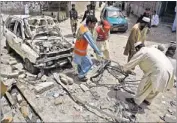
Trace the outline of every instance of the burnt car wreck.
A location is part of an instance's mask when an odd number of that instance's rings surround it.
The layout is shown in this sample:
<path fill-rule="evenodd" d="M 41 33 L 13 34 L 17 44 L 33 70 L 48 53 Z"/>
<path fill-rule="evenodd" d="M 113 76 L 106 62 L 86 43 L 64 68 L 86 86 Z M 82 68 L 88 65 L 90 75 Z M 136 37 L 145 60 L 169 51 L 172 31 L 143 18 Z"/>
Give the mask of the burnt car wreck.
<path fill-rule="evenodd" d="M 71 65 L 72 56 L 72 52 L 73 48 L 71 43 L 67 41 L 67 39 L 66 38 L 62 36 L 60 29 L 57 24 L 57 21 L 50 17 L 46 16 L 11 16 L 7 18 L 7 19 L 4 26 L 4 34 L 6 38 L 6 45 L 8 52 L 14 51 L 18 54 L 23 58 L 25 68 L 30 72 L 36 75 L 39 71 L 39 69 L 49 69 L 58 67 L 62 67 L 67 65 Z"/>

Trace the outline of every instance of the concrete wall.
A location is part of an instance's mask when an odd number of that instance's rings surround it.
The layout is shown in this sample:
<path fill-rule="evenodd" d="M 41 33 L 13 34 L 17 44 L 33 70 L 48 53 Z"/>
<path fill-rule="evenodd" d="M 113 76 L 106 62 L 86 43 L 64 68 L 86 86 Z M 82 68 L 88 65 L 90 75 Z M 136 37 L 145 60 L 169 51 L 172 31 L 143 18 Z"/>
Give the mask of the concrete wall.
<path fill-rule="evenodd" d="M 140 15 L 144 13 L 145 9 L 146 7 L 147 9 L 147 7 L 151 9 L 151 11 L 152 13 L 155 9 L 159 15 L 161 4 L 161 2 L 156 2 L 158 1 L 154 2 L 131 2 L 126 3 L 126 7 L 128 3 L 132 4 L 131 5 L 131 10 L 133 13 L 135 15 L 139 17 Z"/>
<path fill-rule="evenodd" d="M 17 1 L 13 2 L 9 1 L 10 2 L 1 1 L 0 4 L 1 2 L 0 6 L 1 12 L 7 14 L 24 14 L 25 7 L 24 9 L 24 7 L 25 3 L 26 3 L 30 6 L 29 9 L 31 13 L 40 13 L 40 6 L 39 2 L 32 2 L 34 1 L 28 2 L 19 2 Z"/>

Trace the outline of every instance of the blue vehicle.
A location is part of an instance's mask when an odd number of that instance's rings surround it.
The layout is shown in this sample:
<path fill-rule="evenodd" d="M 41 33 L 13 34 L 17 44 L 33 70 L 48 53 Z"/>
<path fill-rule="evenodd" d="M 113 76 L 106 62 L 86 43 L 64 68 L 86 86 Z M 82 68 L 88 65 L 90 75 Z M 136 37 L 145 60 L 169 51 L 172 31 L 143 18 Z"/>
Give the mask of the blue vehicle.
<path fill-rule="evenodd" d="M 100 19 L 103 20 L 107 20 L 111 25 L 111 32 L 116 31 L 126 32 L 128 28 L 128 24 L 127 19 L 126 19 L 124 14 L 122 13 L 120 9 L 112 6 L 107 6 L 106 8 L 105 6 L 101 12 Z"/>

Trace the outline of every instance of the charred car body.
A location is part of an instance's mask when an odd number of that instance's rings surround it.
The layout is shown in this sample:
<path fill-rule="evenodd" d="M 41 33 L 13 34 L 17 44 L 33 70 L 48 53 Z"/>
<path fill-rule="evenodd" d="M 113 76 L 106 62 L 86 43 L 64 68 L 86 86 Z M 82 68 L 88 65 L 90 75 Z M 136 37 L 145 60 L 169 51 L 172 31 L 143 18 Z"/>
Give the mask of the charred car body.
<path fill-rule="evenodd" d="M 38 73 L 39 68 L 40 69 L 49 69 L 57 67 L 61 67 L 67 64 L 71 64 L 72 56 L 72 52 L 73 48 L 71 43 L 67 41 L 65 37 L 62 36 L 60 29 L 57 25 L 57 21 L 55 19 L 48 16 L 27 16 L 25 15 L 21 16 L 15 15 L 17 16 L 9 16 L 5 22 L 4 25 L 4 34 L 6 38 L 6 46 L 8 51 L 10 52 L 13 50 L 23 58 L 25 68 L 30 72 L 34 74 Z"/>

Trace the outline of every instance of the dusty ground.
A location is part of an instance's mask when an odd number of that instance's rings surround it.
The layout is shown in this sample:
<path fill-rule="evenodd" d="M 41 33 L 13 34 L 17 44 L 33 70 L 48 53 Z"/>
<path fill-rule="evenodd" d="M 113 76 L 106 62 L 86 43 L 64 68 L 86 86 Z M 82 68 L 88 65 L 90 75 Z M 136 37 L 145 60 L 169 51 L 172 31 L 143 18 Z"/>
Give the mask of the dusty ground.
<path fill-rule="evenodd" d="M 53 78 L 51 73 L 42 80 L 30 81 L 30 77 L 31 78 L 35 76 L 30 74 L 25 70 L 24 71 L 25 77 L 21 79 L 17 79 L 21 81 L 17 83 L 21 89 L 28 100 L 41 117 L 44 122 L 94 122 L 92 121 L 100 122 L 111 121 L 101 118 L 80 105 L 74 102 L 62 88 L 59 84 L 57 84 Z M 81 82 L 78 82 L 76 78 L 71 72 L 67 74 L 74 79 L 74 84 L 69 86 L 73 94 L 75 94 L 83 100 L 90 104 L 94 109 L 98 108 L 98 109 L 110 114 L 114 115 L 118 118 L 123 117 L 122 113 L 126 113 L 126 116 L 128 116 L 129 111 L 122 111 L 121 107 L 122 108 L 130 109 L 131 105 L 126 103 L 125 98 L 133 96 L 126 92 L 122 90 L 116 91 L 112 89 L 107 87 L 113 85 L 118 84 L 118 81 L 112 77 L 108 73 L 104 73 L 103 80 L 99 83 L 94 84 L 89 82 L 81 84 L 88 86 L 89 90 L 84 92 L 80 87 Z M 170 105 L 170 102 L 173 101 L 176 94 L 175 88 L 164 94 L 160 94 L 154 101 L 151 106 L 147 106 L 144 104 L 140 105 L 143 107 L 143 111 L 137 113 L 136 115 L 137 119 L 136 122 L 163 122 L 160 118 L 160 116 L 163 116 L 168 113 L 168 109 L 173 109 L 176 107 Z M 122 65 L 126 63 L 127 57 L 123 55 L 123 51 L 128 37 L 132 26 L 135 24 L 137 18 L 132 15 L 128 18 L 129 24 L 129 30 L 125 33 L 119 33 L 111 34 L 110 41 L 110 51 L 111 59 L 121 64 Z M 171 41 L 176 41 L 176 34 L 172 33 L 168 25 L 161 24 L 156 28 L 152 28 L 150 33 L 147 38 L 146 45 L 159 44 L 167 44 Z M 17 56 L 13 54 L 9 55 L 5 47 L 5 37 L 1 41 L 1 62 L 1 71 L 11 71 L 12 66 L 8 65 L 9 60 L 14 60 L 14 58 L 19 62 L 21 62 Z M 37 83 L 43 83 L 44 81 L 49 82 L 54 82 L 54 87 L 45 91 L 41 94 L 35 93 L 34 89 Z M 72 42 L 74 39 L 72 38 L 69 19 L 59 24 L 62 29 L 62 33 Z M 141 70 L 137 67 L 135 70 L 137 76 L 130 76 L 129 78 L 133 80 L 137 79 L 138 80 L 141 78 L 142 74 Z M 99 18 L 101 8 L 97 8 L 96 12 L 96 16 Z M 7 108 L 3 112 L 8 113 L 11 109 Z M 18 117 L 14 117 L 15 121 L 21 121 Z M 3 78 L 6 83 L 9 83 L 9 79 Z M 30 120 L 36 122 L 36 119 L 32 117 Z M 3 107 L 7 107 L 7 104 L 8 103 L 3 103 Z M 0 102 L 4 102 L 4 97 Z M 130 88 L 136 91 L 136 88 Z M 56 101 L 60 102 L 56 105 Z M 90 48 L 90 53 L 93 53 Z"/>

